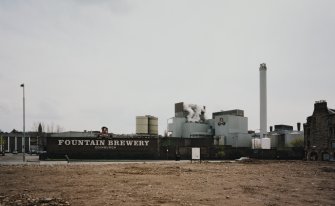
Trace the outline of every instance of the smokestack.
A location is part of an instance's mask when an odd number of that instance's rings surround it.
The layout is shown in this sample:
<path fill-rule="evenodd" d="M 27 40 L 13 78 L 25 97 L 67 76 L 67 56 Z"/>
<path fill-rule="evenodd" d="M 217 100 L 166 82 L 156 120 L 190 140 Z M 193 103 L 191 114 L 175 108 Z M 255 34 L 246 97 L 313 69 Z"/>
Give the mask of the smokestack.
<path fill-rule="evenodd" d="M 270 132 L 274 131 L 273 130 L 273 127 L 271 125 L 270 127 Z"/>
<path fill-rule="evenodd" d="M 267 68 L 265 63 L 261 63 L 260 66 L 259 70 L 260 72 L 260 138 L 267 137 L 267 87 L 266 74 Z"/>
<path fill-rule="evenodd" d="M 301 123 L 299 121 L 297 124 L 297 130 L 300 131 L 301 127 Z"/>

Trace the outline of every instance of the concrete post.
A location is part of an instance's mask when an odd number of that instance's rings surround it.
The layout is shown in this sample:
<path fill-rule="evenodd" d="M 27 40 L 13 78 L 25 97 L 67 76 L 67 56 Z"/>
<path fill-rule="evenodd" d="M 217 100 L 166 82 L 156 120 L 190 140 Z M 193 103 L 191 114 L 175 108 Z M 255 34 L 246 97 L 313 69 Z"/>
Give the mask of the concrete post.
<path fill-rule="evenodd" d="M 17 150 L 17 137 L 15 135 L 14 140 L 15 144 L 14 149 L 14 153 L 15 153 L 19 152 Z"/>
<path fill-rule="evenodd" d="M 8 135 L 7 140 L 7 152 L 10 152 L 10 137 Z"/>

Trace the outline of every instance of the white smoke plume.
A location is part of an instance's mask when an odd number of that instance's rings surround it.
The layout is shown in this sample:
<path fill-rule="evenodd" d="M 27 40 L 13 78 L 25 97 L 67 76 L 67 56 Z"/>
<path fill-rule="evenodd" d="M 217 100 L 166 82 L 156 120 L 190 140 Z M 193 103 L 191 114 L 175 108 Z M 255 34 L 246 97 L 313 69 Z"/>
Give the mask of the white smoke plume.
<path fill-rule="evenodd" d="M 190 122 L 197 122 L 204 121 L 205 108 L 204 106 L 200 106 L 195 104 L 186 104 L 184 103 L 183 107 L 185 112 L 189 113 L 187 115 L 187 121 Z"/>

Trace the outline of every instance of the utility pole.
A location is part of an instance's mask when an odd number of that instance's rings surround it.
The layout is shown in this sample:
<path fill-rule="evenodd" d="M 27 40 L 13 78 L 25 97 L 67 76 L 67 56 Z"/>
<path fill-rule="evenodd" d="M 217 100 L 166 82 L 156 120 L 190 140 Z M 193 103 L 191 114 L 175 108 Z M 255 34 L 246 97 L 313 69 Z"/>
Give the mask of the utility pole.
<path fill-rule="evenodd" d="M 22 150 L 23 158 L 23 162 L 25 162 L 25 89 L 24 84 L 19 85 L 23 88 L 23 130 L 22 145 Z"/>

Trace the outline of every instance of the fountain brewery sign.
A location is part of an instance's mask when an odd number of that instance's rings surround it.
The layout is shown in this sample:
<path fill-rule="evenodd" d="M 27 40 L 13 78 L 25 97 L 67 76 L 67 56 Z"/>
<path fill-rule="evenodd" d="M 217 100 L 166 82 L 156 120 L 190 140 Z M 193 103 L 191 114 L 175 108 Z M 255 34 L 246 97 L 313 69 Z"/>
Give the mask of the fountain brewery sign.
<path fill-rule="evenodd" d="M 102 139 L 104 140 L 94 139 L 59 139 L 58 142 L 58 146 L 96 146 L 93 148 L 98 149 L 116 149 L 116 147 L 133 147 L 131 146 L 138 147 L 148 147 L 149 145 L 150 140 L 136 140 L 128 139 L 114 140 L 108 139 L 110 140 Z"/>
<path fill-rule="evenodd" d="M 131 137 L 133 138 L 125 137 L 104 137 L 106 138 L 98 137 L 92 137 L 88 138 L 78 137 L 51 137 L 47 139 L 47 157 L 52 158 L 61 158 L 65 155 L 69 156 L 69 158 L 90 159 L 104 158 L 107 159 L 156 159 L 160 149 L 159 142 L 160 141 L 158 137 Z"/>

